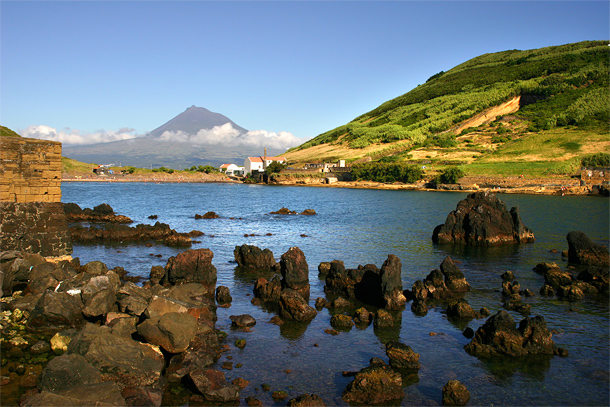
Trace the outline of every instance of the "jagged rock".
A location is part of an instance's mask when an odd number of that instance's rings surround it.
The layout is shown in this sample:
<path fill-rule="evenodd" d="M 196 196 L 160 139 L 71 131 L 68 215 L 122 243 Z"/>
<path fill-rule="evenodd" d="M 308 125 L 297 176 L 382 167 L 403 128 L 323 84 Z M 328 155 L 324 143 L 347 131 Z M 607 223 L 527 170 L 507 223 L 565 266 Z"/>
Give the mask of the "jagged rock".
<path fill-rule="evenodd" d="M 357 325 L 368 325 L 374 320 L 375 314 L 369 311 L 366 308 L 362 307 L 358 309 L 357 308 L 354 318 L 353 317 L 354 321 Z"/>
<path fill-rule="evenodd" d="M 136 387 L 127 387 L 121 390 L 121 394 L 125 399 L 128 406 L 139 406 L 160 407 L 162 402 L 162 392 L 150 386 L 140 386 Z"/>
<path fill-rule="evenodd" d="M 332 316 L 330 322 L 331 326 L 341 329 L 350 329 L 354 326 L 354 322 L 350 316 L 341 314 L 337 314 L 337 315 Z"/>
<path fill-rule="evenodd" d="M 451 380 L 443 387 L 442 392 L 442 401 L 443 405 L 454 406 L 463 406 L 467 404 L 470 398 L 470 394 L 466 387 L 460 382 L 456 380 Z"/>
<path fill-rule="evenodd" d="M 532 269 L 536 272 L 543 274 L 546 284 L 556 289 L 561 286 L 571 285 L 573 283 L 574 279 L 573 275 L 567 271 L 562 271 L 556 263 L 540 263 Z"/>
<path fill-rule="evenodd" d="M 100 327 L 88 324 L 73 337 L 68 347 L 68 354 L 77 354 L 83 356 L 90 363 L 102 371 L 102 381 L 115 381 L 122 386 L 142 386 L 153 385 L 160 379 L 162 370 L 164 366 L 164 357 L 158 347 L 148 344 L 141 343 L 128 338 L 113 335 L 108 327 Z"/>
<path fill-rule="evenodd" d="M 127 315 L 126 317 L 115 318 L 112 322 L 105 324 L 111 328 L 111 333 L 118 336 L 126 337 L 131 338 L 133 334 L 137 332 L 138 317 L 132 316 Z"/>
<path fill-rule="evenodd" d="M 171 359 L 164 376 L 171 382 L 180 382 L 183 378 L 191 372 L 199 371 L 213 364 L 220 357 L 220 347 L 216 333 L 212 327 L 200 325 L 196 335 L 189 345 L 188 349 L 184 352 L 174 355 Z"/>
<path fill-rule="evenodd" d="M 173 353 L 179 353 L 184 351 L 188 348 L 189 344 L 194 338 L 197 331 L 197 321 L 194 317 L 187 313 L 170 312 L 163 315 L 157 319 L 148 319 L 137 326 L 138 333 L 149 343 L 160 346 L 168 352 Z"/>
<path fill-rule="evenodd" d="M 111 206 L 105 203 L 100 204 L 92 209 L 88 208 L 81 209 L 76 203 L 64 203 L 64 210 L 68 222 L 105 222 L 126 223 L 130 223 L 133 221 L 125 215 L 116 215 Z"/>
<path fill-rule="evenodd" d="M 326 405 L 321 397 L 315 394 L 303 394 L 291 399 L 287 403 L 287 407 L 325 407 Z"/>
<path fill-rule="evenodd" d="M 258 278 L 255 283 L 254 290 L 254 294 L 256 298 L 260 298 L 264 301 L 279 302 L 282 289 L 280 277 L 276 275 L 269 281 L 263 277 Z"/>
<path fill-rule="evenodd" d="M 470 287 L 463 274 L 460 270 L 453 262 L 451 258 L 447 256 L 440 265 L 440 270 L 436 269 L 430 272 L 428 276 L 423 281 L 417 280 L 414 284 L 411 291 L 414 301 L 411 308 L 416 314 L 425 314 L 427 311 L 426 303 L 430 301 L 449 300 L 462 296 Z"/>
<path fill-rule="evenodd" d="M 453 293 L 462 293 L 470 290 L 470 287 L 466 280 L 464 275 L 458 267 L 457 267 L 448 255 L 443 261 L 440 266 L 440 270 L 444 276 L 446 286 L 449 291 Z"/>
<path fill-rule="evenodd" d="M 322 275 L 327 276 L 330 271 L 331 263 L 329 262 L 321 262 L 318 266 L 318 271 L 320 275 Z"/>
<path fill-rule="evenodd" d="M 195 219 L 214 219 L 219 218 L 219 215 L 212 211 L 208 211 L 210 212 L 207 212 L 203 215 L 195 214 Z"/>
<path fill-rule="evenodd" d="M 456 243 L 479 246 L 486 246 L 504 244 L 534 242 L 534 233 L 522 224 L 517 207 L 511 208 L 510 212 L 506 210 L 506 205 L 493 194 L 488 192 L 476 192 L 467 196 L 467 198 L 459 202 L 455 210 L 448 214 L 445 223 L 436 227 L 433 232 L 432 240 L 436 243 Z"/>
<path fill-rule="evenodd" d="M 125 400 L 122 396 L 119 386 L 115 383 L 111 382 L 102 382 L 93 384 L 68 388 L 54 393 L 45 391 L 27 396 L 23 399 L 20 405 L 24 407 L 73 406 L 127 406 Z"/>
<path fill-rule="evenodd" d="M 382 308 L 380 309 L 379 309 L 375 315 L 374 323 L 374 327 L 379 328 L 384 328 L 393 327 L 394 325 L 394 320 L 392 316 L 389 312 Z"/>
<path fill-rule="evenodd" d="M 381 293 L 385 304 L 385 308 L 389 310 L 399 310 L 403 308 L 406 302 L 406 299 L 403 293 L 401 276 L 402 268 L 401 261 L 397 256 L 390 254 L 383 264 L 380 272 L 381 280 Z"/>
<path fill-rule="evenodd" d="M 216 289 L 216 301 L 219 303 L 228 303 L 232 302 L 232 296 L 230 295 L 230 291 L 228 287 L 222 286 L 218 286 Z"/>
<path fill-rule="evenodd" d="M 533 354 L 547 354 L 552 355 L 558 352 L 553 340 L 551 332 L 547 329 L 545 319 L 539 315 L 534 318 L 527 317 L 520 322 L 517 328 L 513 318 L 504 310 L 500 310 L 497 314 L 489 318 L 476 332 L 471 342 L 464 347 L 468 353 L 478 355 L 494 355 L 521 356 Z"/>
<path fill-rule="evenodd" d="M 169 246 L 182 247 L 190 247 L 193 242 L 189 234 L 185 233 L 175 233 L 166 237 L 163 241 L 165 245 Z"/>
<path fill-rule="evenodd" d="M 151 269 L 149 279 L 151 285 L 159 284 L 163 279 L 165 276 L 165 271 L 164 267 L 160 266 L 156 265 L 158 266 L 152 266 Z"/>
<path fill-rule="evenodd" d="M 292 215 L 298 213 L 295 211 L 289 210 L 288 208 L 282 207 L 282 208 L 276 211 L 273 211 L 269 213 L 271 214 L 288 215 Z"/>
<path fill-rule="evenodd" d="M 304 299 L 308 300 L 310 291 L 309 280 L 309 268 L 304 253 L 297 247 L 290 247 L 288 251 L 281 256 L 280 265 L 280 269 L 282 277 L 282 288 L 284 289 L 288 288 L 296 291 L 302 295 Z"/>
<path fill-rule="evenodd" d="M 162 282 L 167 282 L 173 285 L 188 282 L 194 282 L 203 284 L 209 289 L 210 297 L 213 296 L 217 279 L 217 272 L 216 268 L 212 263 L 213 254 L 211 250 L 207 249 L 190 249 L 180 253 L 174 257 L 169 258 L 165 267 L 166 273 L 164 280 Z"/>
<path fill-rule="evenodd" d="M 466 319 L 473 319 L 477 317 L 477 314 L 468 303 L 465 299 L 460 299 L 450 303 L 446 311 L 447 312 L 447 316 L 452 317 Z"/>
<path fill-rule="evenodd" d="M 301 322 L 309 322 L 317 315 L 317 311 L 313 307 L 309 306 L 307 302 L 297 291 L 286 289 L 281 292 L 279 303 L 279 316 L 284 319 L 289 319 Z"/>
<path fill-rule="evenodd" d="M 271 271 L 275 270 L 277 264 L 271 250 L 266 248 L 267 249 L 262 250 L 256 246 L 244 244 L 244 245 L 235 247 L 234 252 L 234 257 L 240 269 L 252 271 Z"/>
<path fill-rule="evenodd" d="M 339 297 L 337 298 L 331 302 L 330 306 L 333 308 L 342 308 L 349 307 L 353 304 L 351 302 L 342 297 Z"/>
<path fill-rule="evenodd" d="M 389 341 L 386 345 L 386 354 L 389 358 L 389 363 L 392 368 L 401 369 L 410 369 L 415 370 L 420 368 L 419 359 L 420 355 L 412 350 L 410 346 L 396 341 Z"/>
<path fill-rule="evenodd" d="M 351 403 L 365 404 L 369 405 L 374 404 L 382 404 L 397 400 L 401 400 L 404 396 L 402 388 L 402 379 L 400 374 L 394 371 L 388 366 L 384 364 L 375 363 L 361 370 L 354 376 L 354 380 L 348 384 L 342 395 L 342 400 Z"/>
<path fill-rule="evenodd" d="M 208 401 L 224 403 L 239 401 L 239 393 L 240 387 L 236 385 L 228 384 L 223 373 L 217 370 L 208 368 L 197 371 L 189 372 L 189 377 L 197 389 L 203 396 Z"/>
<path fill-rule="evenodd" d="M 318 297 L 315 302 L 315 309 L 319 311 L 326 307 L 328 304 L 326 299 L 319 297 Z"/>
<path fill-rule="evenodd" d="M 515 278 L 514 273 L 511 271 L 507 271 L 501 275 L 502 280 L 505 281 L 513 281 Z"/>
<path fill-rule="evenodd" d="M 41 391 L 55 392 L 77 386 L 85 386 L 102 382 L 102 376 L 100 370 L 92 365 L 82 356 L 75 354 L 64 355 L 53 358 L 44 369 L 41 374 L 38 383 L 38 389 Z"/>
<path fill-rule="evenodd" d="M 594 243 L 582 232 L 577 231 L 572 231 L 567 234 L 568 247 L 568 262 L 579 265 L 602 267 L 606 269 L 606 274 L 608 273 L 609 261 L 609 255 L 608 248 Z"/>
<path fill-rule="evenodd" d="M 117 301 L 119 304 L 121 311 L 130 315 L 139 316 L 145 311 L 152 297 L 152 293 L 150 291 L 138 286 L 131 282 L 126 282 L 117 292 Z"/>
<path fill-rule="evenodd" d="M 299 214 L 304 215 L 308 215 L 306 216 L 316 215 L 316 211 L 313 209 L 305 209 L 304 211 Z"/>

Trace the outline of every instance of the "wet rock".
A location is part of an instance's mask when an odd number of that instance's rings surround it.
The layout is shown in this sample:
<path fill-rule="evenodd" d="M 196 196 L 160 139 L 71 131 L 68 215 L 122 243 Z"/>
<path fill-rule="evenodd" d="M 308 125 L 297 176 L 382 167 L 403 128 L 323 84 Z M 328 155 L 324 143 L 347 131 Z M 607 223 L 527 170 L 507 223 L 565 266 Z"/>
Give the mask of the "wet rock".
<path fill-rule="evenodd" d="M 165 271 L 164 267 L 160 266 L 156 265 L 158 266 L 152 266 L 151 269 L 149 279 L 151 285 L 159 284 L 164 278 L 165 276 Z"/>
<path fill-rule="evenodd" d="M 333 308 L 344 308 L 349 307 L 353 304 L 351 302 L 342 297 L 339 297 L 332 301 L 330 306 Z"/>
<path fill-rule="evenodd" d="M 375 314 L 369 311 L 366 308 L 362 307 L 358 309 L 357 308 L 355 316 L 353 317 L 355 324 L 360 325 L 366 325 L 368 326 L 374 320 L 375 316 Z"/>
<path fill-rule="evenodd" d="M 282 290 L 279 303 L 279 316 L 284 319 L 295 320 L 301 322 L 309 322 L 317 315 L 317 311 L 313 307 L 309 306 L 306 300 L 298 292 L 291 290 Z"/>
<path fill-rule="evenodd" d="M 465 346 L 466 352 L 476 355 L 494 355 L 521 356 L 535 354 L 546 354 L 553 355 L 557 349 L 552 339 L 552 333 L 547 329 L 544 317 L 538 316 L 533 318 L 527 317 L 520 322 L 518 328 L 510 314 L 504 310 L 500 310 L 497 314 L 491 317 L 476 331 L 475 336 L 470 343 Z"/>
<path fill-rule="evenodd" d="M 126 406 L 126 403 L 117 384 L 112 382 L 102 382 L 89 385 L 72 387 L 54 393 L 45 391 L 35 394 L 31 394 L 20 403 L 21 406 L 34 407 L 63 406 Z"/>
<path fill-rule="evenodd" d="M 194 338 L 197 331 L 197 320 L 189 314 L 185 313 L 170 312 L 163 315 L 157 319 L 148 319 L 137 326 L 138 333 L 149 343 L 160 346 L 168 352 L 173 353 L 178 353 L 183 352 L 188 348 L 189 344 Z"/>
<path fill-rule="evenodd" d="M 208 211 L 203 215 L 195 214 L 195 219 L 214 219 L 219 218 L 219 215 L 212 211 Z"/>
<path fill-rule="evenodd" d="M 328 304 L 325 298 L 318 297 L 315 302 L 315 309 L 319 311 L 326 307 Z"/>
<path fill-rule="evenodd" d="M 502 280 L 505 281 L 513 281 L 515 278 L 514 273 L 511 271 L 507 271 L 501 275 Z"/>
<path fill-rule="evenodd" d="M 334 328 L 343 329 L 350 329 L 354 326 L 354 322 L 350 316 L 341 314 L 338 314 L 331 317 L 330 323 Z"/>
<path fill-rule="evenodd" d="M 256 326 L 256 320 L 251 315 L 245 314 L 241 314 L 243 315 L 232 315 L 228 318 L 232 321 L 232 327 L 243 328 Z"/>
<path fill-rule="evenodd" d="M 76 203 L 64 203 L 64 209 L 68 222 L 104 222 L 127 223 L 132 223 L 131 219 L 123 215 L 116 215 L 111 206 L 105 203 L 100 204 L 92 209 L 88 208 L 81 209 Z"/>
<path fill-rule="evenodd" d="M 420 368 L 420 363 L 419 361 L 420 355 L 412 350 L 410 346 L 397 341 L 389 341 L 386 345 L 386 354 L 389 358 L 389 363 L 392 368 L 416 370 Z"/>
<path fill-rule="evenodd" d="M 146 309 L 152 297 L 152 293 L 150 291 L 138 286 L 131 282 L 126 282 L 117 292 L 117 300 L 120 310 L 125 313 L 136 316 L 140 316 Z"/>
<path fill-rule="evenodd" d="M 30 353 L 34 354 L 34 355 L 47 353 L 47 352 L 51 351 L 51 347 L 49 343 L 44 341 L 37 341 L 37 342 L 33 344 L 30 348 Z"/>
<path fill-rule="evenodd" d="M 238 401 L 239 399 L 240 386 L 229 384 L 226 381 L 224 373 L 214 369 L 208 368 L 197 371 L 191 372 L 188 376 L 196 388 L 203 396 L 207 400 L 213 402 L 225 403 Z"/>
<path fill-rule="evenodd" d="M 282 288 L 295 290 L 302 295 L 304 299 L 308 300 L 310 291 L 309 280 L 309 268 L 304 253 L 297 247 L 291 247 L 288 251 L 281 256 L 280 265 L 280 269 L 282 277 Z"/>
<path fill-rule="evenodd" d="M 280 277 L 276 275 L 269 281 L 263 277 L 258 278 L 255 283 L 254 289 L 254 293 L 255 297 L 264 300 L 262 301 L 279 302 L 282 289 Z"/>
<path fill-rule="evenodd" d="M 67 351 L 69 345 L 72 339 L 71 335 L 66 333 L 58 332 L 50 340 L 51 349 L 57 356 Z"/>
<path fill-rule="evenodd" d="M 456 380 L 451 380 L 443 387 L 442 392 L 442 401 L 443 405 L 454 406 L 463 406 L 467 404 L 470 398 L 470 394 L 466 387 L 460 382 Z"/>
<path fill-rule="evenodd" d="M 330 271 L 331 263 L 329 262 L 321 262 L 318 267 L 318 269 L 319 275 L 326 276 Z"/>
<path fill-rule="evenodd" d="M 594 243 L 582 232 L 578 231 L 572 231 L 567 234 L 568 247 L 568 262 L 573 264 L 606 268 L 606 274 L 608 273 L 609 261 L 609 255 L 608 248 Z"/>
<path fill-rule="evenodd" d="M 160 407 L 162 402 L 162 392 L 150 386 L 140 386 L 138 387 L 127 387 L 122 389 L 121 394 L 129 406 L 139 406 Z"/>
<path fill-rule="evenodd" d="M 232 296 L 230 295 L 230 291 L 228 287 L 222 286 L 218 286 L 216 289 L 216 301 L 219 303 L 223 303 L 223 304 L 232 302 Z"/>
<path fill-rule="evenodd" d="M 38 383 L 38 389 L 41 391 L 55 392 L 77 386 L 85 386 L 102 382 L 102 376 L 100 370 L 92 365 L 83 357 L 76 354 L 64 355 L 53 358 L 43 370 Z"/>
<path fill-rule="evenodd" d="M 467 198 L 459 202 L 455 210 L 448 214 L 445 223 L 436 227 L 433 232 L 432 240 L 436 243 L 455 243 L 478 246 L 486 246 L 517 243 L 534 242 L 534 233 L 522 224 L 517 207 L 512 207 L 510 212 L 506 210 L 506 205 L 493 194 L 488 192 L 476 192 L 467 196 Z"/>
<path fill-rule="evenodd" d="M 168 236 L 163 240 L 164 244 L 168 246 L 181 247 L 190 247 L 193 242 L 189 234 L 185 233 L 175 233 Z"/>
<path fill-rule="evenodd" d="M 164 376 L 169 382 L 179 382 L 187 375 L 191 372 L 199 371 L 212 365 L 220 356 L 221 350 L 217 335 L 213 328 L 200 325 L 195 338 L 189 345 L 188 349 L 184 352 L 174 355 L 171 359 Z"/>
<path fill-rule="evenodd" d="M 394 320 L 392 316 L 389 312 L 382 308 L 380 309 L 379 309 L 375 315 L 374 323 L 374 327 L 379 328 L 386 328 L 393 327 L 394 325 Z"/>
<path fill-rule="evenodd" d="M 403 293 L 401 273 L 401 261 L 397 256 L 390 254 L 382 266 L 380 273 L 381 279 L 381 293 L 385 304 L 385 308 L 389 310 L 402 310 L 406 302 L 406 299 Z"/>
<path fill-rule="evenodd" d="M 188 282 L 193 282 L 203 284 L 209 289 L 210 297 L 212 297 L 214 292 L 217 279 L 217 272 L 216 268 L 212 263 L 213 254 L 211 250 L 207 249 L 190 249 L 180 253 L 174 257 L 169 258 L 165 267 L 166 275 L 162 283 L 167 282 L 173 285 Z"/>
<path fill-rule="evenodd" d="M 245 245 L 235 247 L 234 252 L 234 257 L 240 269 L 250 271 L 274 271 L 277 263 L 274 258 L 272 251 L 269 249 L 262 250 L 256 246 L 243 244 Z"/>
<path fill-rule="evenodd" d="M 437 269 L 430 272 L 423 281 L 417 280 L 414 284 L 411 290 L 413 298 L 412 311 L 417 314 L 424 315 L 427 311 L 426 303 L 429 302 L 450 300 L 460 297 L 471 288 L 466 280 L 464 275 L 448 255 L 440 265 L 440 270 Z"/>
<path fill-rule="evenodd" d="M 470 290 L 470 287 L 466 280 L 464 275 L 461 271 L 455 264 L 449 256 L 447 256 L 440 265 L 440 269 L 444 277 L 446 287 L 449 292 L 454 293 L 462 293 Z"/>
<path fill-rule="evenodd" d="M 574 280 L 573 276 L 570 272 L 562 271 L 556 263 L 540 263 L 534 267 L 534 271 L 543 275 L 545 279 L 545 284 L 546 284 L 556 289 L 561 286 L 571 285 Z"/>
<path fill-rule="evenodd" d="M 468 339 L 472 339 L 473 338 L 475 333 L 473 329 L 471 327 L 466 327 L 462 333 L 462 335 Z"/>
<path fill-rule="evenodd" d="M 127 315 L 126 317 L 116 318 L 111 322 L 106 324 L 111 328 L 111 334 L 124 337 L 131 338 L 133 334 L 137 332 L 137 325 L 139 318 L 134 316 Z"/>
<path fill-rule="evenodd" d="M 446 311 L 447 312 L 447 316 L 456 318 L 467 319 L 472 319 L 477 318 L 477 314 L 468 303 L 465 299 L 460 299 L 450 303 Z"/>
<path fill-rule="evenodd" d="M 326 405 L 321 397 L 315 394 L 303 394 L 289 400 L 287 403 L 287 407 L 325 407 Z"/>
<path fill-rule="evenodd" d="M 368 404 L 383 404 L 402 399 L 404 395 L 402 388 L 402 379 L 400 374 L 394 371 L 388 365 L 375 363 L 361 370 L 354 376 L 354 380 L 348 384 L 342 395 L 342 400 L 349 403 Z"/>
<path fill-rule="evenodd" d="M 270 212 L 270 214 L 289 215 L 293 215 L 297 213 L 296 211 L 289 210 L 288 208 L 282 207 L 282 208 L 276 211 L 274 211 Z"/>

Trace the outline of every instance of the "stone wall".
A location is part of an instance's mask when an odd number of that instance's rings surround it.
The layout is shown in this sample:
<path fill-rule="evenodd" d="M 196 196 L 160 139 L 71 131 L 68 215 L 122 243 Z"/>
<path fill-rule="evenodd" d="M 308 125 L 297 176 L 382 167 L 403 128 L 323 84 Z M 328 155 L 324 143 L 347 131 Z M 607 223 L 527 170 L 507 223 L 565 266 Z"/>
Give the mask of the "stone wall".
<path fill-rule="evenodd" d="M 0 137 L 0 202 L 61 202 L 61 143 L 52 141 L 13 137 Z"/>
<path fill-rule="evenodd" d="M 66 218 L 61 201 L 61 143 L 51 141 L 13 137 L 0 137 L 0 251 L 15 250 L 41 254 L 46 257 L 68 256 L 73 252 Z"/>

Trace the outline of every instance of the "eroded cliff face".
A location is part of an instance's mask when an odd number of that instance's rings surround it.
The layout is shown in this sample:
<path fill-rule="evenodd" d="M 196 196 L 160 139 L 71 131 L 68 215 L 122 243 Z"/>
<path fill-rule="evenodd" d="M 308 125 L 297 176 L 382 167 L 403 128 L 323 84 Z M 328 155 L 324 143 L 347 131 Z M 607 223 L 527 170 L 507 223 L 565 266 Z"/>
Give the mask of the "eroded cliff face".
<path fill-rule="evenodd" d="M 456 127 L 450 130 L 452 132 L 456 134 L 460 134 L 462 130 L 473 127 L 477 127 L 483 124 L 489 123 L 495 120 L 499 116 L 515 113 L 519 110 L 521 103 L 521 96 L 517 96 L 510 100 L 497 106 L 492 107 L 476 115 L 460 124 Z"/>

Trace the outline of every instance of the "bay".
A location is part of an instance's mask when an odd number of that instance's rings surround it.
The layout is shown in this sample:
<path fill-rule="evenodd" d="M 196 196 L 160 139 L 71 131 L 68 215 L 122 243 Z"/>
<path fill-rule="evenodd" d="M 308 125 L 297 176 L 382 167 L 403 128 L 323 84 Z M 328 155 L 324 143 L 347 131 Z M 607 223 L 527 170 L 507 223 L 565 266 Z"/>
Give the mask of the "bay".
<path fill-rule="evenodd" d="M 218 285 L 228 286 L 234 299 L 230 308 L 218 308 L 217 328 L 228 332 L 228 344 L 242 338 L 248 341 L 243 351 L 233 346 L 218 362 L 218 367 L 231 356 L 231 361 L 242 366 L 225 372 L 229 380 L 241 376 L 252 383 L 242 391 L 242 398 L 253 395 L 268 405 L 279 405 L 260 386 L 269 384 L 272 390 L 284 390 L 292 397 L 304 393 L 318 393 L 328 405 L 346 405 L 339 396 L 351 379 L 340 372 L 361 370 L 373 356 L 385 359 L 385 342 L 396 338 L 420 353 L 421 371 L 406 387 L 402 405 L 440 405 L 442 388 L 447 381 L 457 379 L 467 386 L 471 394 L 470 405 L 609 405 L 609 311 L 607 299 L 588 299 L 572 302 L 538 296 L 544 278 L 531 270 L 537 263 L 552 261 L 566 267 L 561 255 L 550 250 L 567 250 L 566 234 L 574 229 L 585 232 L 594 242 L 608 246 L 609 235 L 608 200 L 591 197 L 527 195 L 499 195 L 508 207 L 518 206 L 524 224 L 535 232 L 536 243 L 492 248 L 443 247 L 432 244 L 432 231 L 467 194 L 463 193 L 296 187 L 235 184 L 127 183 L 62 183 L 63 202 L 73 202 L 84 208 L 107 203 L 119 214 L 129 216 L 136 223 L 165 222 L 180 233 L 197 229 L 205 233 L 192 248 L 211 248 L 218 273 Z M 311 298 L 324 297 L 324 280 L 318 278 L 317 266 L 322 261 L 343 260 L 347 269 L 370 263 L 380 267 L 390 253 L 401 258 L 403 288 L 409 288 L 439 265 L 447 255 L 456 261 L 473 289 L 465 297 L 475 310 L 486 306 L 494 315 L 501 307 L 501 273 L 512 270 L 523 288 L 528 288 L 538 295 L 526 300 L 532 307 L 532 315 L 543 315 L 556 343 L 570 352 L 567 358 L 486 361 L 467 354 L 462 348 L 470 341 L 461 334 L 466 325 L 476 330 L 485 319 L 462 324 L 449 321 L 441 307 L 432 309 L 423 317 L 414 316 L 408 304 L 398 327 L 392 330 L 356 329 L 333 336 L 324 333 L 332 315 L 326 308 L 307 326 L 268 324 L 274 312 L 251 304 L 253 280 L 235 274 L 233 249 L 243 243 L 273 250 L 276 260 L 291 247 L 298 246 L 305 254 L 310 270 Z M 159 245 L 75 245 L 73 256 L 84 262 L 101 259 L 110 268 L 121 265 L 131 274 L 147 278 L 153 265 L 165 265 L 168 258 L 184 250 Z M 251 332 L 231 331 L 229 316 L 246 313 L 255 317 L 258 322 Z M 298 212 L 314 208 L 316 215 L 269 215 L 283 206 Z M 214 210 L 220 218 L 195 220 L 194 215 Z M 524 317 L 513 312 L 516 322 Z M 159 219 L 149 220 L 148 215 L 157 215 Z"/>

